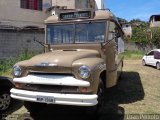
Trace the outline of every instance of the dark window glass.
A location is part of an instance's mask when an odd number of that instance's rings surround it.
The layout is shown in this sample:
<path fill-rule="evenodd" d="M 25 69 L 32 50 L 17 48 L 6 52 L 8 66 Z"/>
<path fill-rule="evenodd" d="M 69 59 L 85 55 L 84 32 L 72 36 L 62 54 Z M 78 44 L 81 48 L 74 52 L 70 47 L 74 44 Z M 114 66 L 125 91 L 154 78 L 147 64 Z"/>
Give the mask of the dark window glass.
<path fill-rule="evenodd" d="M 160 21 L 160 16 L 155 16 L 155 21 Z"/>
<path fill-rule="evenodd" d="M 156 59 L 160 59 L 160 52 L 159 51 L 155 51 L 154 54 L 154 58 Z"/>
<path fill-rule="evenodd" d="M 21 8 L 29 9 L 38 10 L 42 10 L 42 0 L 21 0 Z"/>
<path fill-rule="evenodd" d="M 152 52 L 148 53 L 148 55 L 154 55 L 154 51 L 150 51 Z"/>

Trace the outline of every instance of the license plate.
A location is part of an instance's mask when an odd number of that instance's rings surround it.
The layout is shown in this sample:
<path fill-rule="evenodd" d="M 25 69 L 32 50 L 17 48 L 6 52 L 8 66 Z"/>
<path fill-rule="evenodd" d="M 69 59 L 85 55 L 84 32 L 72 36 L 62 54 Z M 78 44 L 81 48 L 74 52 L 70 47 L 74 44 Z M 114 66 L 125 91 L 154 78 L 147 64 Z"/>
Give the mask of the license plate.
<path fill-rule="evenodd" d="M 54 99 L 55 100 L 53 97 L 43 96 L 37 96 L 37 100 L 38 102 L 49 103 L 54 103 Z"/>

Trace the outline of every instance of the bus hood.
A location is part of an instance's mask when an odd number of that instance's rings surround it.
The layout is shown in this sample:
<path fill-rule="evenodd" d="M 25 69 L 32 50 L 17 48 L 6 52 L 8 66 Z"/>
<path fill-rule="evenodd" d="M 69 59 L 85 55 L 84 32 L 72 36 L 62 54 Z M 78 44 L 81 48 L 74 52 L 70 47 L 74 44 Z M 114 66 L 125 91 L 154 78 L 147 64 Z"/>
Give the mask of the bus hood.
<path fill-rule="evenodd" d="M 99 52 L 95 50 L 79 49 L 77 50 L 55 50 L 55 51 L 42 54 L 35 56 L 29 60 L 23 61 L 16 64 L 17 65 L 26 67 L 29 66 L 58 66 L 67 67 L 71 67 L 74 61 L 84 58 L 91 58 L 100 57 L 100 56 Z"/>

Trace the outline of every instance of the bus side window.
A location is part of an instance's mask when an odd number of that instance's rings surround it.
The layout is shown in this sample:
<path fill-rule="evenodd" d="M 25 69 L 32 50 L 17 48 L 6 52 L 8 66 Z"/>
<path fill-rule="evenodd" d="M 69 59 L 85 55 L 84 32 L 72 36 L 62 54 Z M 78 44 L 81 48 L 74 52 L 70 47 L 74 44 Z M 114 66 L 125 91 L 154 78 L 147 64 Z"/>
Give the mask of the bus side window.
<path fill-rule="evenodd" d="M 108 38 L 108 40 L 113 40 L 115 37 L 115 31 L 116 33 L 115 29 L 116 27 L 115 23 L 110 21 L 109 24 Z"/>
<path fill-rule="evenodd" d="M 119 46 L 118 41 L 120 37 L 116 37 L 115 39 L 116 47 L 117 52 L 118 50 L 118 44 Z M 120 35 L 121 35 L 120 31 L 118 27 L 116 27 L 115 30 L 115 34 Z"/>
<path fill-rule="evenodd" d="M 124 47 L 123 34 L 122 36 L 123 32 L 122 34 L 121 31 L 117 25 L 113 22 L 112 23 L 110 20 L 109 25 L 108 40 L 114 40 L 116 44 L 116 52 L 117 50 L 118 54 L 124 52 Z M 121 35 L 120 37 L 116 37 L 115 38 L 116 34 Z"/>
<path fill-rule="evenodd" d="M 116 32 L 118 36 L 115 40 L 115 41 L 117 45 L 117 49 L 119 55 L 121 53 L 124 52 L 124 47 L 123 34 L 119 28 L 117 26 L 117 28 Z"/>
<path fill-rule="evenodd" d="M 118 26 L 117 28 L 115 23 L 110 21 L 109 26 L 108 40 L 113 40 L 116 44 L 116 51 L 118 51 L 118 39 L 119 38 L 115 37 L 118 32 Z"/>

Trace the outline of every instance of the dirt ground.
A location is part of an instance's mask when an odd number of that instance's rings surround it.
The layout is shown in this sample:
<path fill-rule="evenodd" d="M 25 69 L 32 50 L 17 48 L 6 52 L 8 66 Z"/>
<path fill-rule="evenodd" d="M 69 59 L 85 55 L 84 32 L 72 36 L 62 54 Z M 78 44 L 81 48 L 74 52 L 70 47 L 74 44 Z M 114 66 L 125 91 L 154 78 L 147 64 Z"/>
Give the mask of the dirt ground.
<path fill-rule="evenodd" d="M 66 119 L 75 120 L 87 120 L 91 119 L 100 120 L 121 120 L 126 119 L 126 114 L 160 114 L 160 70 L 156 70 L 154 67 L 144 66 L 141 65 L 141 60 L 125 60 L 124 62 L 124 66 L 123 73 L 120 80 L 119 79 L 118 85 L 113 88 L 107 90 L 106 98 L 105 102 L 106 102 L 99 114 L 94 116 L 93 115 L 89 116 L 90 115 L 86 114 L 82 108 L 76 108 L 63 106 L 59 106 L 51 105 L 48 107 L 42 108 L 44 112 L 38 113 L 38 111 L 34 114 L 29 115 L 29 114 L 25 108 L 23 107 L 23 103 L 17 101 L 12 105 L 11 110 L 6 114 L 9 114 L 7 120 L 24 120 L 24 118 L 29 118 L 25 120 L 62 120 Z M 5 116 L 4 114 L 3 117 Z"/>

